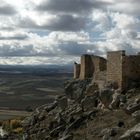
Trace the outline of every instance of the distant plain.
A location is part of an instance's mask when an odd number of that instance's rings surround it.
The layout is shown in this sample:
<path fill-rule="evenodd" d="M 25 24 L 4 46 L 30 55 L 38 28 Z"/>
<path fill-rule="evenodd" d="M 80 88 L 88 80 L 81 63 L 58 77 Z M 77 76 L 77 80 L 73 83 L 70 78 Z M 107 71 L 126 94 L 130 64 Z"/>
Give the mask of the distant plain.
<path fill-rule="evenodd" d="M 48 104 L 54 101 L 54 100 L 57 94 L 58 95 L 64 94 L 64 85 L 63 85 L 65 81 L 71 78 L 71 74 L 68 74 L 64 72 L 59 73 L 54 70 L 53 72 L 49 73 L 47 71 L 43 73 L 41 72 L 36 73 L 32 72 L 28 73 L 7 73 L 9 72 L 3 73 L 5 72 L 0 73 L 0 110 L 13 110 L 24 111 L 33 110 L 37 107 L 44 104 Z M 6 113 L 0 112 L 0 119 L 8 118 L 12 116 L 12 114 L 7 115 L 9 112 Z"/>

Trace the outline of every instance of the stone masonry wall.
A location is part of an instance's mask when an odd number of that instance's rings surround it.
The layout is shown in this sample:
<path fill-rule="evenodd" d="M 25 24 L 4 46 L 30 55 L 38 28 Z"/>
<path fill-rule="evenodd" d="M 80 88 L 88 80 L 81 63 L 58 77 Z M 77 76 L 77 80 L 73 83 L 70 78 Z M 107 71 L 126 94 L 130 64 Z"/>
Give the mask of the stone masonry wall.
<path fill-rule="evenodd" d="M 82 57 L 81 55 L 81 60 L 80 75 L 80 79 L 92 78 L 95 74 L 100 72 L 101 71 L 105 71 L 106 69 L 106 59 L 103 58 L 99 56 L 89 55 L 83 55 Z"/>
<path fill-rule="evenodd" d="M 107 60 L 101 57 L 100 60 L 99 64 L 100 66 L 100 71 L 106 71 L 107 69 Z"/>
<path fill-rule="evenodd" d="M 80 74 L 80 64 L 77 64 L 75 61 L 74 66 L 74 79 L 79 78 Z"/>
<path fill-rule="evenodd" d="M 105 85 L 106 79 L 106 70 L 107 60 L 101 57 L 97 56 L 93 56 L 92 58 L 95 68 L 95 70 L 93 76 L 93 83 L 96 83 L 97 84 L 99 88 L 101 88 Z"/>
<path fill-rule="evenodd" d="M 91 55 L 82 55 L 81 58 L 81 62 L 80 75 L 80 79 L 92 78 L 91 77 L 93 76 L 94 70 L 95 69 L 91 58 Z"/>
<path fill-rule="evenodd" d="M 81 58 L 81 65 L 76 63 L 74 65 L 74 78 L 78 78 L 82 80 L 88 78 L 94 78 L 92 79 L 96 82 L 107 82 L 115 82 L 118 86 L 120 88 L 125 90 L 126 88 L 127 90 L 132 81 L 139 80 L 140 82 L 140 55 L 131 55 L 129 56 L 125 55 L 125 51 L 113 51 L 107 53 L 107 60 L 99 56 L 89 55 L 82 55 Z"/>
<path fill-rule="evenodd" d="M 124 56 L 123 59 L 123 75 L 122 75 L 124 80 L 123 85 L 123 87 L 127 89 L 131 81 L 135 80 L 139 80 L 140 78 L 140 55 L 132 55 L 128 56 Z"/>
<path fill-rule="evenodd" d="M 91 58 L 94 65 L 94 70 L 95 74 L 96 72 L 105 71 L 106 69 L 106 59 L 103 58 L 98 56 L 91 55 Z"/>
<path fill-rule="evenodd" d="M 140 79 L 140 55 L 131 55 L 129 56 L 125 55 L 125 51 L 117 51 L 113 52 L 108 52 L 107 59 L 107 81 L 112 81 L 117 83 L 120 88 L 125 90 L 129 88 L 129 86 L 133 81 L 138 80 Z"/>
<path fill-rule="evenodd" d="M 113 52 L 108 52 L 107 55 L 107 78 L 106 76 L 107 80 L 108 81 L 115 82 L 119 85 L 117 86 L 122 88 L 123 79 L 122 76 L 123 67 L 122 66 L 123 56 L 125 56 L 125 51 L 115 51 Z"/>

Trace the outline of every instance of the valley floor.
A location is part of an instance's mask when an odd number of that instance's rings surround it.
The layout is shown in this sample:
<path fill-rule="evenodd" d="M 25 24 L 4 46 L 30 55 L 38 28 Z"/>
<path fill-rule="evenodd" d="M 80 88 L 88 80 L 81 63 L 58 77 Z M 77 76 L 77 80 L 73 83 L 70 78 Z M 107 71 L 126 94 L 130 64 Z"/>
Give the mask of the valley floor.
<path fill-rule="evenodd" d="M 9 110 L 0 110 L 0 120 L 4 120 L 17 118 L 22 117 L 26 117 L 31 115 L 31 112 L 23 111 Z"/>

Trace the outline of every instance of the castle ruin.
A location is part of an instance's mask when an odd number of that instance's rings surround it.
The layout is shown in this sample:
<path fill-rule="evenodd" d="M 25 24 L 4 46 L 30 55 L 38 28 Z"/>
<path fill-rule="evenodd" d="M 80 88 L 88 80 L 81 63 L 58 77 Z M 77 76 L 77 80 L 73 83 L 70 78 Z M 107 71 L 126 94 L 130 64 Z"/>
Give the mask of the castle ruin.
<path fill-rule="evenodd" d="M 74 78 L 77 79 L 83 80 L 89 78 L 93 78 L 94 82 L 95 82 L 100 85 L 101 83 L 114 82 L 120 89 L 124 90 L 128 89 L 128 88 L 132 82 L 133 81 L 138 81 L 140 78 L 140 55 L 126 55 L 124 50 L 120 51 L 116 51 L 108 52 L 107 55 L 107 59 L 104 58 L 99 56 L 90 55 L 86 54 L 81 56 L 81 63 L 79 64 L 75 63 L 74 66 Z"/>

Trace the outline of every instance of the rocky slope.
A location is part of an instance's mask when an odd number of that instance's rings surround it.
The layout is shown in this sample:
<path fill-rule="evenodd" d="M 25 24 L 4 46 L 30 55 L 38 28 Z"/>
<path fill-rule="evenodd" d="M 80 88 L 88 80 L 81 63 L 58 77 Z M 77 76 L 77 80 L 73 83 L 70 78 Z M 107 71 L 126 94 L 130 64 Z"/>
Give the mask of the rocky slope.
<path fill-rule="evenodd" d="M 140 138 L 140 88 L 134 88 L 124 93 L 119 90 L 114 88 L 113 84 L 109 84 L 104 87 L 104 89 L 100 90 L 98 89 L 96 84 L 89 79 L 84 81 L 76 80 L 69 81 L 65 83 L 65 91 L 66 95 L 57 97 L 54 103 L 49 105 L 44 105 L 36 109 L 34 113 L 29 117 L 22 122 L 24 131 L 23 134 L 23 139 L 26 140 L 139 140 Z"/>

